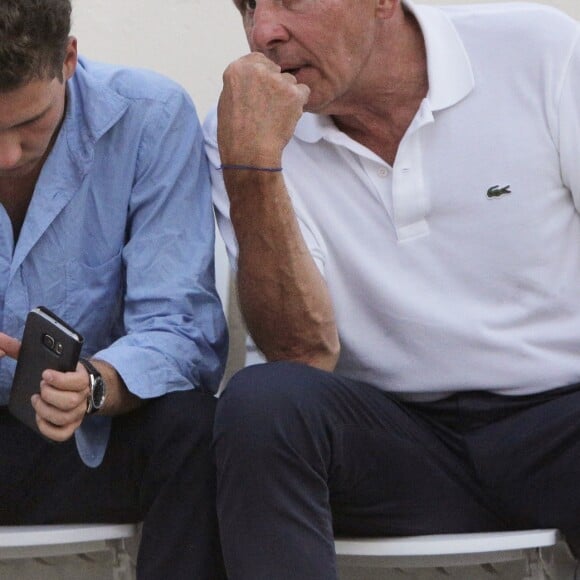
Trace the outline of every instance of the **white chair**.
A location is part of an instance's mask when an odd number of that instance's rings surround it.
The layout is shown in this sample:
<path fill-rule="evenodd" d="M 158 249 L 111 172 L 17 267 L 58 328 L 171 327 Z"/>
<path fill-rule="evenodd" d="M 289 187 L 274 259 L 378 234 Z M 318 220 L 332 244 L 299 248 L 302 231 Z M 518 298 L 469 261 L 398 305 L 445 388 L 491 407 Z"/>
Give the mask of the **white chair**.
<path fill-rule="evenodd" d="M 341 580 L 372 580 L 396 578 L 461 578 L 465 580 L 474 580 L 478 578 L 508 578 L 512 580 L 575 580 L 580 569 L 558 531 L 553 529 L 519 531 L 454 534 L 384 538 L 336 538 L 335 545 Z"/>
<path fill-rule="evenodd" d="M 127 551 L 126 541 L 137 536 L 138 528 L 137 524 L 65 524 L 61 525 L 0 526 L 0 559 L 5 566 L 8 560 L 33 559 L 43 559 L 61 556 L 84 555 L 99 552 L 109 552 L 111 556 L 110 577 L 115 580 L 133 580 L 135 576 L 135 566 Z M 82 571 L 82 560 L 79 560 L 76 578 L 87 577 Z M 0 566 L 0 579 L 3 570 Z"/>

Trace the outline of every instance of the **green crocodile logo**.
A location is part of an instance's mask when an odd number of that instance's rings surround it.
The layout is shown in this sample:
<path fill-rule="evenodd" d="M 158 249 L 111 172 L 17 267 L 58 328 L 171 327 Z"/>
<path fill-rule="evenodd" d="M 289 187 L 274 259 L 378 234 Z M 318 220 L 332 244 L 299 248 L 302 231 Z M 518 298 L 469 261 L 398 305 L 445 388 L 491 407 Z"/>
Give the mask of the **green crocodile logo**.
<path fill-rule="evenodd" d="M 489 188 L 487 192 L 487 197 L 489 198 L 493 198 L 498 197 L 502 195 L 511 193 L 510 186 L 510 185 L 505 186 L 501 188 L 500 189 L 499 185 L 495 185 L 495 186 Z"/>

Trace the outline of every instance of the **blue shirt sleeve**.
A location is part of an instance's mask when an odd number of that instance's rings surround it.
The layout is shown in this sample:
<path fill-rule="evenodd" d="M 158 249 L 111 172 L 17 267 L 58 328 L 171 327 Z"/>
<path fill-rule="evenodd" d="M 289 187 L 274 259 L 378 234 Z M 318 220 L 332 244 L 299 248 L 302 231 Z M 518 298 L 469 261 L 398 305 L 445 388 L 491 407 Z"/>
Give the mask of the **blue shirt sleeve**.
<path fill-rule="evenodd" d="M 227 352 L 227 335 L 222 307 L 215 288 L 214 263 L 214 224 L 207 159 L 204 152 L 201 128 L 193 105 L 185 93 L 176 92 L 162 107 L 148 107 L 139 146 L 135 176 L 128 209 L 127 240 L 122 252 L 125 281 L 122 333 L 110 346 L 93 353 L 93 357 L 107 362 L 115 368 L 131 392 L 143 399 L 160 396 L 172 391 L 200 388 L 215 392 L 221 378 Z M 76 436 L 79 453 L 87 465 L 98 465 L 104 455 L 110 419 L 91 416 L 84 421 Z"/>

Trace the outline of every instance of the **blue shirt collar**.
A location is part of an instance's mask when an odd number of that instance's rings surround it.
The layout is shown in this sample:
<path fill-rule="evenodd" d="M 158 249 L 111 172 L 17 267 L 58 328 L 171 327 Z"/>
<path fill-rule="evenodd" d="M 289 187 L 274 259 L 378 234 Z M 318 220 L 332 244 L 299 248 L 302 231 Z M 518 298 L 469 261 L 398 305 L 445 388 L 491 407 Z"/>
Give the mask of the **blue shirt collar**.
<path fill-rule="evenodd" d="M 61 132 L 65 139 L 55 143 L 55 147 L 59 146 L 68 148 L 68 155 L 75 164 L 81 175 L 85 174 L 92 160 L 95 143 L 118 121 L 128 108 L 129 102 L 126 98 L 113 90 L 103 82 L 96 80 L 94 76 L 87 74 L 87 68 L 99 65 L 79 57 L 77 69 L 67 85 L 67 109 Z M 52 151 L 58 157 L 63 151 Z"/>
<path fill-rule="evenodd" d="M 56 217 L 80 189 L 83 179 L 88 173 L 93 161 L 95 145 L 98 141 L 125 113 L 131 102 L 87 73 L 87 67 L 100 65 L 80 59 L 74 75 L 67 83 L 67 105 L 64 120 L 52 149 L 41 171 L 14 254 L 11 266 L 12 274 L 16 272 L 28 254 Z"/>

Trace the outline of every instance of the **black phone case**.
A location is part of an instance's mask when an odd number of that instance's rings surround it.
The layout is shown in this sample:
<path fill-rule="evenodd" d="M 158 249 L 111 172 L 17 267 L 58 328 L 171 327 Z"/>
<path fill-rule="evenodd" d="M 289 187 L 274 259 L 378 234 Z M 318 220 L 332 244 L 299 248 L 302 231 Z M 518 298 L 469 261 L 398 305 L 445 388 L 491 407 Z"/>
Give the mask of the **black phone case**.
<path fill-rule="evenodd" d="M 40 391 L 40 384 L 43 371 L 49 368 L 63 372 L 74 370 L 77 364 L 83 341 L 83 337 L 48 309 L 44 307 L 37 307 L 28 314 L 25 325 L 21 347 L 15 371 L 8 407 L 12 414 L 35 431 L 39 432 L 36 422 L 35 413 L 30 401 L 32 395 Z"/>

